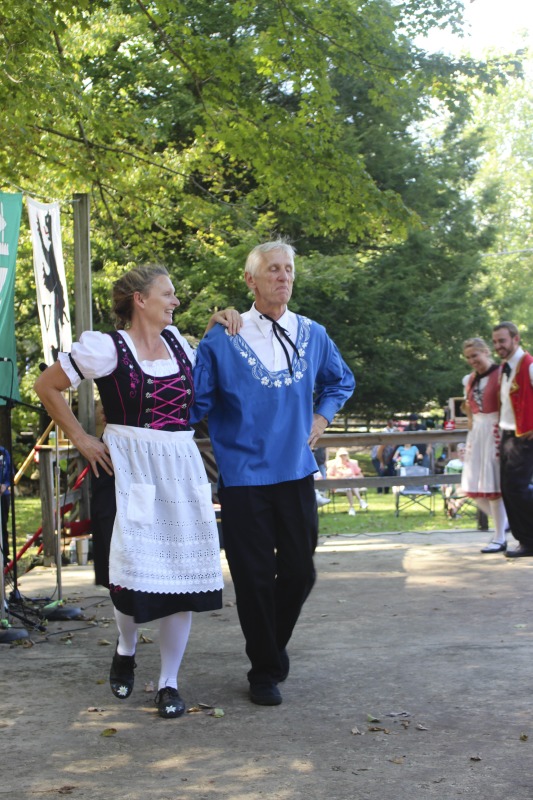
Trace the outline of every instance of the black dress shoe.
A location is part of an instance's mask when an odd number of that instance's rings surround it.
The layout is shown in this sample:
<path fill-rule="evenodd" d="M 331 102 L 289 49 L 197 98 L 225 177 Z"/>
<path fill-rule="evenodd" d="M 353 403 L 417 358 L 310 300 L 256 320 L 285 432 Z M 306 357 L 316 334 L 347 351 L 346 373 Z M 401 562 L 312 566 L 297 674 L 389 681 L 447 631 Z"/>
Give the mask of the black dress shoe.
<path fill-rule="evenodd" d="M 250 684 L 250 698 L 253 703 L 260 705 L 271 706 L 282 704 L 282 696 L 276 684 L 272 682 L 273 683 L 266 683 Z"/>
<path fill-rule="evenodd" d="M 533 548 L 527 547 L 523 544 L 519 544 L 514 550 L 506 552 L 506 558 L 533 557 Z"/>
<path fill-rule="evenodd" d="M 134 656 L 120 656 L 116 650 L 112 662 L 109 678 L 112 693 L 119 699 L 125 699 L 130 696 L 134 685 L 134 670 L 136 666 Z"/>

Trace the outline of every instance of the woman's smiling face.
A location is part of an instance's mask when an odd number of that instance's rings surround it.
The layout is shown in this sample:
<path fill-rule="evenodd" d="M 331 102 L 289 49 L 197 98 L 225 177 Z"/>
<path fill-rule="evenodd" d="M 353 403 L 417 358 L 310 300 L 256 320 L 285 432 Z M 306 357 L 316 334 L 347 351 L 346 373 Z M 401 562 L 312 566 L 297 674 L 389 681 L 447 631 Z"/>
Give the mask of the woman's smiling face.
<path fill-rule="evenodd" d="M 176 296 L 174 287 L 169 277 L 165 275 L 158 275 L 150 286 L 148 293 L 140 295 L 142 302 L 142 313 L 154 322 L 161 326 L 162 329 L 168 325 L 172 324 L 174 310 L 181 304 Z"/>

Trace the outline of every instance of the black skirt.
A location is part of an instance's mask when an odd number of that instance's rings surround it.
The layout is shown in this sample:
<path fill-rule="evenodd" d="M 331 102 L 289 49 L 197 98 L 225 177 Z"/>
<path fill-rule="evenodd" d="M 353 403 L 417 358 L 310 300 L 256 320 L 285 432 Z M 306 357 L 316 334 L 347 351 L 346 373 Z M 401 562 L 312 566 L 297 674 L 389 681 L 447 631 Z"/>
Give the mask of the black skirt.
<path fill-rule="evenodd" d="M 220 609 L 222 605 L 222 590 L 216 590 L 203 592 L 175 594 L 146 592 L 110 585 L 110 596 L 114 606 L 125 615 L 132 616 L 137 624 L 153 621 L 179 612 L 188 611 L 200 612 Z"/>

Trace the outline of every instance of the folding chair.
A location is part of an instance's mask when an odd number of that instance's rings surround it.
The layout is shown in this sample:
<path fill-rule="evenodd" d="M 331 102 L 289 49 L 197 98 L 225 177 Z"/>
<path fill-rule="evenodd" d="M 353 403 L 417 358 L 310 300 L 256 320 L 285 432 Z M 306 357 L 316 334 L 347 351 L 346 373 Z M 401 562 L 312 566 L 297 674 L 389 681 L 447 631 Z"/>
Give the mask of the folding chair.
<path fill-rule="evenodd" d="M 393 491 L 395 495 L 395 516 L 398 517 L 401 510 L 405 510 L 411 506 L 419 506 L 429 512 L 430 516 L 435 514 L 435 495 L 427 485 L 420 486 L 401 486 L 393 487 Z M 399 472 L 400 476 L 426 476 L 430 474 L 429 468 L 416 465 L 408 467 L 401 467 Z"/>

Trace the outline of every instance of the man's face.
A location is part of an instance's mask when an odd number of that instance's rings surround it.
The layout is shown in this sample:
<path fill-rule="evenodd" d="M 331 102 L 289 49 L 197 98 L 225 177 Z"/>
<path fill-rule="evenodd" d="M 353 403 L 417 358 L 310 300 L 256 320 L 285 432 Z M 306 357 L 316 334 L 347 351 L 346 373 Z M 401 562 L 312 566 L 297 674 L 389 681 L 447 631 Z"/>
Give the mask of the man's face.
<path fill-rule="evenodd" d="M 513 336 L 507 328 L 500 328 L 492 332 L 493 333 L 492 337 L 494 349 L 502 361 L 506 361 L 510 359 L 518 347 L 520 339 L 519 335 Z"/>
<path fill-rule="evenodd" d="M 253 277 L 245 272 L 245 279 L 248 286 L 254 293 L 258 309 L 268 313 L 268 309 L 276 309 L 286 305 L 291 298 L 294 279 L 294 265 L 291 255 L 279 248 L 263 253 L 260 266 Z"/>

